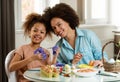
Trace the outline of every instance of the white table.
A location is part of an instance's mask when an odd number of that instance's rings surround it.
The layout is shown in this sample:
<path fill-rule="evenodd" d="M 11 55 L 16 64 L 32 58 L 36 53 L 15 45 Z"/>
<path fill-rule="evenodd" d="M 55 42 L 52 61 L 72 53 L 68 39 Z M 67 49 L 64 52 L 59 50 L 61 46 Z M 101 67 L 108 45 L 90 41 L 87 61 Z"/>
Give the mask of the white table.
<path fill-rule="evenodd" d="M 41 77 L 40 76 L 40 71 L 37 69 L 33 69 L 35 70 L 28 70 L 24 73 L 24 77 L 29 80 L 31 81 L 38 82 L 50 82 L 48 81 L 53 82 L 53 81 L 62 82 L 91 82 L 89 81 L 94 82 L 120 82 L 120 75 L 116 77 L 109 76 L 97 75 L 89 77 L 81 77 L 74 75 L 70 77 L 66 77 L 60 76 L 60 78 L 52 79 L 48 78 L 48 79 Z"/>

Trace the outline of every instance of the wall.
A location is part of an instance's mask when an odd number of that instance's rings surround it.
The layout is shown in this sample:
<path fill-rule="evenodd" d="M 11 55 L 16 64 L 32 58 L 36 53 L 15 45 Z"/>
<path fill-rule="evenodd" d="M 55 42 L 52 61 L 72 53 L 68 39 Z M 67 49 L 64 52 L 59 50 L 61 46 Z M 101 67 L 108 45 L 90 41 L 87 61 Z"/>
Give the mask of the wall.
<path fill-rule="evenodd" d="M 114 33 L 111 31 L 113 31 L 115 27 L 111 25 L 88 25 L 90 26 L 86 25 L 80 25 L 80 28 L 84 29 L 83 28 L 92 30 L 93 31 L 97 34 L 101 41 L 102 45 L 103 45 L 107 42 L 114 39 Z M 22 31 L 16 31 L 16 48 L 17 48 L 22 45 L 30 42 L 29 38 L 25 38 Z M 44 48 L 52 47 L 54 44 L 55 46 L 55 44 L 59 39 L 60 38 L 54 35 L 52 39 L 47 37 L 42 43 L 41 46 L 46 47 Z M 111 58 L 113 55 L 113 44 L 108 45 L 105 49 L 105 50 L 109 56 Z"/>
<path fill-rule="evenodd" d="M 60 3 L 65 3 L 69 5 L 76 11 L 77 11 L 77 0 L 69 0 L 71 1 L 67 0 L 60 0 Z"/>

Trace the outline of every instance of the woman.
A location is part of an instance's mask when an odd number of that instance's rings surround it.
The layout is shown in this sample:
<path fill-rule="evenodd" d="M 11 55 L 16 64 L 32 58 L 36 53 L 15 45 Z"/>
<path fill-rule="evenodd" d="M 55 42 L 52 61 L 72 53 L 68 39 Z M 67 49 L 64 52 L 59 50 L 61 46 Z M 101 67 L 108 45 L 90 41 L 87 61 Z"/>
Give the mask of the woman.
<path fill-rule="evenodd" d="M 88 65 L 91 60 L 94 61 L 94 66 L 101 66 L 103 65 L 101 59 L 102 61 L 101 48 L 102 50 L 100 41 L 96 35 L 96 34 L 89 30 L 83 29 L 79 29 L 78 27 L 79 23 L 79 19 L 78 16 L 74 10 L 68 5 L 64 3 L 61 3 L 56 5 L 52 8 L 47 8 L 44 13 L 43 16 L 46 21 L 47 25 L 47 27 L 50 31 L 55 33 L 56 35 L 61 37 L 61 39 L 57 42 L 56 46 L 57 44 L 60 48 L 60 53 L 58 57 L 58 62 L 70 64 L 81 64 L 83 63 Z M 107 61 L 107 55 L 105 54 L 104 53 L 105 57 L 104 57 Z"/>

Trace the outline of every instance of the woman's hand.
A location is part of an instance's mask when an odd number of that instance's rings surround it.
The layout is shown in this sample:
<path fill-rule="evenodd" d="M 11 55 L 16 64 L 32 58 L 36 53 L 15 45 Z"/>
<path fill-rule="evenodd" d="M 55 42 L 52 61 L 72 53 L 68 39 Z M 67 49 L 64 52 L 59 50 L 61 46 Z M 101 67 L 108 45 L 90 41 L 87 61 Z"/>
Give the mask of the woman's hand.
<path fill-rule="evenodd" d="M 103 65 L 102 61 L 100 60 L 95 60 L 93 66 L 98 67 L 102 67 Z"/>
<path fill-rule="evenodd" d="M 57 62 L 57 58 L 60 52 L 60 48 L 58 48 L 55 50 L 55 54 L 53 54 L 53 57 L 52 64 L 56 64 Z"/>
<path fill-rule="evenodd" d="M 54 51 L 56 51 L 56 54 L 54 55 L 58 56 L 60 52 L 60 48 L 58 48 Z"/>
<path fill-rule="evenodd" d="M 78 53 L 76 54 L 75 54 L 73 59 L 72 64 L 75 64 L 79 62 L 82 57 L 82 54 Z"/>

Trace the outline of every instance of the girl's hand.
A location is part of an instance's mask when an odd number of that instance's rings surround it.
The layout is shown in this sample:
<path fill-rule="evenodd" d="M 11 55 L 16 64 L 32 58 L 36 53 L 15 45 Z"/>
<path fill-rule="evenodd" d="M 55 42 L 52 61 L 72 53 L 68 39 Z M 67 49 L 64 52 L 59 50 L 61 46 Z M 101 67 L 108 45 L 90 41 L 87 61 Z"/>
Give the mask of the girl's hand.
<path fill-rule="evenodd" d="M 44 57 L 40 54 L 36 54 L 38 55 L 34 55 L 30 57 L 30 61 L 39 60 L 41 61 L 43 58 Z"/>
<path fill-rule="evenodd" d="M 82 57 L 82 54 L 78 53 L 76 54 L 75 54 L 73 59 L 72 64 L 75 64 L 79 62 Z"/>
<path fill-rule="evenodd" d="M 45 63 L 49 65 L 51 65 L 51 59 L 49 50 L 45 49 L 44 48 L 45 55 L 46 53 L 46 58 L 44 62 Z"/>
<path fill-rule="evenodd" d="M 50 57 L 50 52 L 46 49 L 44 49 L 45 54 L 46 52 L 47 57 Z"/>

